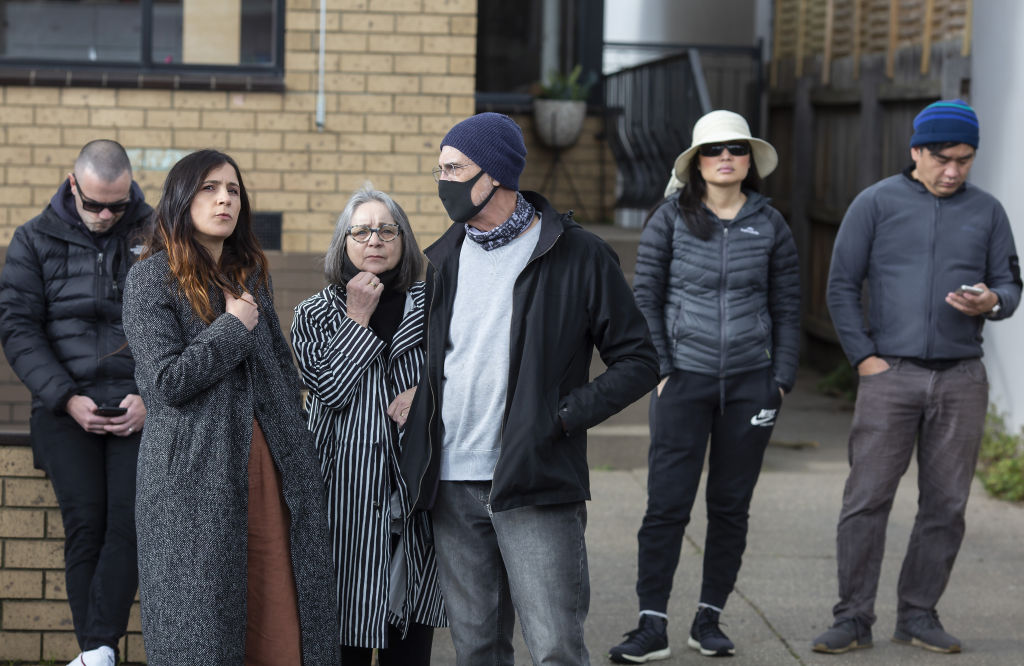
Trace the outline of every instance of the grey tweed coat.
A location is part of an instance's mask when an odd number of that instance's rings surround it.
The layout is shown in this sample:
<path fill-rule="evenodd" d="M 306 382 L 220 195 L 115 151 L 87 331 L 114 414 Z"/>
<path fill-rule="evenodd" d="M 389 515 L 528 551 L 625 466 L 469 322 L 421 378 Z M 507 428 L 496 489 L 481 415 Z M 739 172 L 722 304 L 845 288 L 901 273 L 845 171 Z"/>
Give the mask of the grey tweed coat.
<path fill-rule="evenodd" d="M 291 549 L 299 606 L 304 666 L 332 665 L 339 662 L 332 564 L 318 458 L 302 417 L 297 373 L 267 289 L 254 287 L 258 276 L 253 276 L 249 288 L 259 305 L 260 321 L 251 333 L 235 316 L 224 314 L 224 294 L 209 292 L 217 318 L 210 324 L 203 323 L 171 280 L 166 254 L 159 253 L 133 266 L 126 281 L 123 309 L 124 329 L 136 362 L 136 380 L 148 410 L 139 453 L 136 514 L 143 637 L 150 666 L 189 664 L 241 665 L 243 661 L 246 631 L 246 590 L 248 459 L 254 417 L 260 424 L 281 477 L 284 496 L 291 515 Z"/>

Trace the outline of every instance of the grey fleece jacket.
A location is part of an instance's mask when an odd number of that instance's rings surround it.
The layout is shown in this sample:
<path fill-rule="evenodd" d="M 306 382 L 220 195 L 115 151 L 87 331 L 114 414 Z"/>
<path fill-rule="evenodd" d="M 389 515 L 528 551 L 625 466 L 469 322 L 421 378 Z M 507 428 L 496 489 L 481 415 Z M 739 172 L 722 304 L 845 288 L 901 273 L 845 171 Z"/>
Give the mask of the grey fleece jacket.
<path fill-rule="evenodd" d="M 1001 308 L 991 319 L 1007 318 L 1016 310 L 1021 294 L 1019 263 L 1007 215 L 996 198 L 969 183 L 949 197 L 936 197 L 910 175 L 910 169 L 869 186 L 854 199 L 842 222 L 834 245 L 827 294 L 828 307 L 844 351 L 854 368 L 868 356 L 877 355 L 934 360 L 976 358 L 982 355 L 982 329 L 986 317 L 965 315 L 944 302 L 947 293 L 962 285 L 983 282 L 998 295 Z M 862 307 L 862 281 L 868 280 L 868 317 L 865 325 Z"/>

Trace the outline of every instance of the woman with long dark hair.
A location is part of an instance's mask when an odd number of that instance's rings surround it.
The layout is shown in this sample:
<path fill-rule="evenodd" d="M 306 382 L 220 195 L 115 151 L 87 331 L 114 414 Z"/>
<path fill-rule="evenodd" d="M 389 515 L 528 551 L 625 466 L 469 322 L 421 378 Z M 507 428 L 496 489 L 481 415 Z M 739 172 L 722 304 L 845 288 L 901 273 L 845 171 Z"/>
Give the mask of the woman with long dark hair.
<path fill-rule="evenodd" d="M 406 491 L 397 467 L 403 429 L 420 374 L 425 344 L 425 283 L 419 280 L 424 261 L 404 210 L 386 193 L 364 188 L 353 195 L 339 218 L 324 263 L 328 286 L 296 307 L 291 336 L 301 374 L 310 390 L 308 425 L 315 438 L 328 499 L 342 660 L 346 666 L 370 665 L 373 648 L 377 648 L 381 666 L 429 666 L 433 627 L 446 624 L 438 583 L 430 523 L 425 511 L 405 516 Z"/>
<path fill-rule="evenodd" d="M 614 662 L 633 663 L 668 658 L 667 607 L 684 534 L 709 448 L 706 500 L 708 517 L 701 594 L 687 643 L 705 656 L 732 655 L 736 648 L 719 626 L 720 616 L 737 577 L 746 543 L 749 505 L 782 398 L 795 382 L 799 343 L 800 291 L 796 246 L 784 218 L 757 191 L 758 175 L 769 175 L 778 162 L 773 146 L 751 135 L 745 119 L 730 111 L 714 111 L 696 121 L 691 146 L 677 158 L 666 196 L 649 217 L 639 244 L 634 291 L 659 353 L 661 380 L 651 398 L 648 503 L 639 535 L 638 576 L 639 626 L 609 652 Z"/>
<path fill-rule="evenodd" d="M 338 658 L 325 509 L 315 450 L 303 422 L 298 378 L 274 308 L 267 261 L 253 233 L 249 200 L 236 162 L 223 153 L 205 149 L 182 158 L 168 173 L 145 257 L 130 270 L 124 296 L 124 328 L 136 362 L 136 379 L 150 412 L 140 447 L 136 507 L 143 635 L 149 664 L 335 664 Z"/>

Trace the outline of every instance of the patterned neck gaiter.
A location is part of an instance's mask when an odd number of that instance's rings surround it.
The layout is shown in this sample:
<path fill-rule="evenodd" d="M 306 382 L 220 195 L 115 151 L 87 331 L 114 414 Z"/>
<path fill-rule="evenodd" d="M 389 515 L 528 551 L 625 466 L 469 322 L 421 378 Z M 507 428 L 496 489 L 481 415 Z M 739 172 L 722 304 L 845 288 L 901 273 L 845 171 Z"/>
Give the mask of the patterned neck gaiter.
<path fill-rule="evenodd" d="M 536 212 L 534 207 L 525 199 L 521 193 L 517 192 L 517 201 L 516 206 L 510 218 L 497 227 L 487 232 L 482 232 L 466 224 L 467 237 L 482 246 L 483 250 L 490 251 L 506 245 L 527 229 L 532 222 Z"/>

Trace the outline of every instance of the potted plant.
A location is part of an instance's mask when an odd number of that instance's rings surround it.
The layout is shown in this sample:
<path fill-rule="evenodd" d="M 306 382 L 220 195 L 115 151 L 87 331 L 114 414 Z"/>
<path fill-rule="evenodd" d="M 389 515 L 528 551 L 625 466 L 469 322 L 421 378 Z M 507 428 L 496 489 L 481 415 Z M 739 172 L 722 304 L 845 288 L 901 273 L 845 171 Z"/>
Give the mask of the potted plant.
<path fill-rule="evenodd" d="M 537 133 L 542 143 L 550 148 L 561 149 L 573 146 L 581 134 L 586 111 L 586 100 L 594 81 L 593 73 L 581 82 L 581 67 L 578 63 L 568 75 L 555 71 L 550 72 L 546 81 L 541 84 L 539 93 L 534 101 L 533 109 L 534 121 Z"/>

